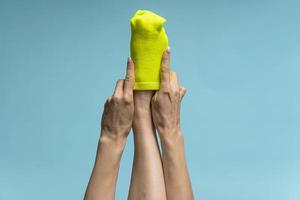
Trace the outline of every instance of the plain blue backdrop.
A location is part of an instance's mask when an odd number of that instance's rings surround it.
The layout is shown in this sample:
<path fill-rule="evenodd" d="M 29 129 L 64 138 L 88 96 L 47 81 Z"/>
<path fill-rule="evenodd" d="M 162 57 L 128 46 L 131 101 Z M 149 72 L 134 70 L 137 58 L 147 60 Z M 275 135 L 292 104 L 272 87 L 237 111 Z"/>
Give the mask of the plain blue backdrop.
<path fill-rule="evenodd" d="M 182 127 L 185 137 L 187 159 L 196 199 L 211 200 L 300 200 L 300 194 L 300 22 L 300 0 L 264 0 L 242 1 L 233 0 L 191 1 L 157 1 L 45 0 L 0 0 L 0 200 L 40 200 L 76 200 L 82 199 L 93 165 L 99 132 L 99 122 L 104 102 L 111 94 L 117 79 L 123 77 L 129 49 L 130 32 L 129 19 L 137 9 L 149 9 L 167 18 L 166 29 L 169 37 L 172 54 L 172 68 L 179 73 L 181 84 L 188 89 L 182 108 Z M 122 160 L 117 189 L 116 200 L 126 199 L 129 185 L 133 155 L 133 141 L 130 135 Z"/>

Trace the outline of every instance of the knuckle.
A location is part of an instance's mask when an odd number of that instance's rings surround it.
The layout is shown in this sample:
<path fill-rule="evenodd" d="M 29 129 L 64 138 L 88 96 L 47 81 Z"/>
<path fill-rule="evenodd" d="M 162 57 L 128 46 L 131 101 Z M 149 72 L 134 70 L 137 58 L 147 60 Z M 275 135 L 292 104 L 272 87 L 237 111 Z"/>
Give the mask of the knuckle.
<path fill-rule="evenodd" d="M 124 102 L 127 104 L 132 104 L 133 102 L 133 98 L 129 95 L 125 95 L 124 98 Z"/>
<path fill-rule="evenodd" d="M 168 72 L 167 65 L 166 63 L 163 63 L 161 69 L 162 74 L 163 73 L 167 73 Z"/>
<path fill-rule="evenodd" d="M 125 77 L 125 81 L 129 81 L 133 79 L 133 76 L 131 74 L 127 74 Z"/>
<path fill-rule="evenodd" d="M 161 91 L 163 95 L 164 94 L 170 94 L 170 92 L 168 88 L 165 89 Z"/>
<path fill-rule="evenodd" d="M 122 79 L 118 79 L 117 82 L 118 83 L 122 82 L 123 80 Z"/>
<path fill-rule="evenodd" d="M 111 102 L 120 102 L 121 101 L 121 97 L 117 95 L 114 95 L 111 100 L 113 101 Z"/>

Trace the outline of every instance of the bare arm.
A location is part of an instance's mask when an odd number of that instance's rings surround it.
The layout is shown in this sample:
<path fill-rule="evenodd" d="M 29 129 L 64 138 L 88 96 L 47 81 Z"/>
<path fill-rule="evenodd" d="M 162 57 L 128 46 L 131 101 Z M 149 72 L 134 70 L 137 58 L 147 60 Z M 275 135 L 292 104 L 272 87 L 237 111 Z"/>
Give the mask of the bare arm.
<path fill-rule="evenodd" d="M 190 180 L 187 167 L 186 165 L 184 149 L 183 135 L 179 131 L 175 133 L 162 135 L 160 136 L 162 144 L 163 158 L 164 174 L 168 199 L 178 200 L 182 199 L 191 200 L 193 199 L 193 194 Z"/>
<path fill-rule="evenodd" d="M 99 141 L 95 164 L 93 170 L 86 192 L 84 199 L 87 200 L 114 200 L 116 183 L 119 169 L 121 156 L 126 142 L 127 137 L 132 126 L 132 122 L 134 110 L 133 99 L 133 93 L 132 89 L 134 81 L 134 66 L 132 60 L 128 58 L 127 67 L 127 72 L 125 80 L 120 80 L 117 82 L 114 94 L 106 101 L 102 118 L 101 127 L 101 135 Z"/>
<path fill-rule="evenodd" d="M 176 73 L 169 70 L 170 56 L 170 51 L 168 50 L 164 53 L 161 68 L 161 86 L 160 90 L 156 92 L 152 99 L 152 113 L 154 124 L 158 131 L 161 140 L 163 160 L 163 166 L 165 182 L 166 185 L 167 199 L 178 200 L 190 200 L 194 199 L 191 184 L 185 159 L 183 136 L 180 129 L 180 103 L 186 91 L 185 89 L 179 86 L 177 75 Z"/>
<path fill-rule="evenodd" d="M 156 136 L 151 114 L 150 102 L 154 92 L 152 91 L 134 91 L 134 98 L 135 110 L 133 122 L 134 139 L 135 147 L 134 159 L 132 175 L 131 184 L 129 192 L 129 200 L 141 200 L 139 199 L 148 200 L 165 200 L 166 196 L 163 172 L 161 158 Z"/>
<path fill-rule="evenodd" d="M 125 139 L 120 139 L 120 141 L 111 139 L 101 135 L 98 146 L 95 164 L 88 186 L 85 196 L 85 200 L 96 200 L 109 199 L 113 200 L 115 195 L 115 190 L 116 182 L 119 170 L 120 160 L 123 150 L 125 143 Z"/>

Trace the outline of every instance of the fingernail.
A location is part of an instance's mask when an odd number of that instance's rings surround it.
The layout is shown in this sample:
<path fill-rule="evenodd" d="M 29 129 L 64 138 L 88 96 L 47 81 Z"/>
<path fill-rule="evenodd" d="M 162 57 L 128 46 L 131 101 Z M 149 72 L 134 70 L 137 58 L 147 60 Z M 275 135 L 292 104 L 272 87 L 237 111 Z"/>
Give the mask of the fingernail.
<path fill-rule="evenodd" d="M 166 51 L 168 52 L 166 53 L 170 53 L 171 49 L 169 45 Z"/>
<path fill-rule="evenodd" d="M 129 56 L 127 60 L 128 63 L 132 61 L 131 57 Z"/>

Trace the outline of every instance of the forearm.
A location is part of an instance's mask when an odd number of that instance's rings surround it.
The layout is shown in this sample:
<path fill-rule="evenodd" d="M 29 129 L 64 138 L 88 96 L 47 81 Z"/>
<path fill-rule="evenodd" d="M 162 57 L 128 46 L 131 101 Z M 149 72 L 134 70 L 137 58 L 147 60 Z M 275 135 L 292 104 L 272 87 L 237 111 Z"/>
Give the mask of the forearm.
<path fill-rule="evenodd" d="M 160 153 L 157 141 L 154 127 L 152 121 L 150 107 L 142 107 L 136 106 L 135 113 L 133 122 L 134 140 L 135 147 L 133 168 L 131 184 L 129 194 L 129 199 L 156 199 L 158 200 L 162 199 L 166 199 L 165 187 L 164 183 L 163 172 Z"/>
<path fill-rule="evenodd" d="M 105 134 L 101 134 L 98 145 L 97 153 L 95 163 L 93 170 L 87 189 L 84 200 L 101 200 L 105 199 L 110 200 L 114 200 L 116 183 L 117 178 L 118 174 L 121 156 L 125 145 L 125 138 L 113 138 L 107 137 Z"/>
<path fill-rule="evenodd" d="M 181 199 L 189 200 L 193 200 L 193 195 L 192 188 L 185 159 L 184 144 L 183 135 L 179 131 L 174 134 L 164 134 L 160 135 L 161 143 L 162 145 L 163 165 L 165 182 L 166 186 L 167 198 L 174 200 L 183 200 Z"/>

